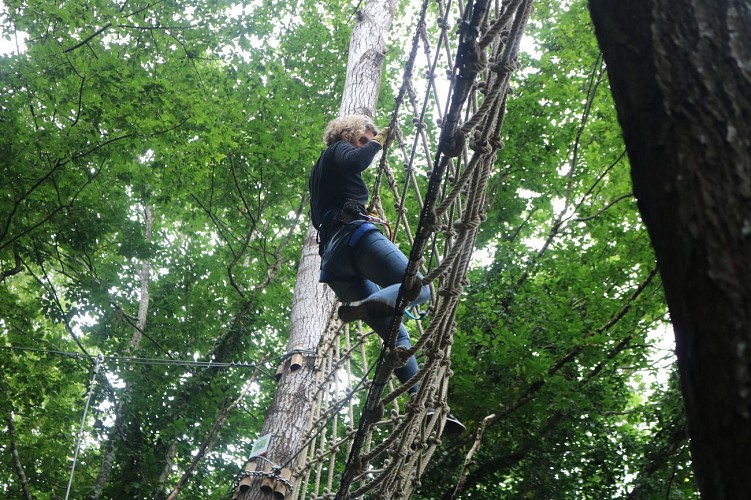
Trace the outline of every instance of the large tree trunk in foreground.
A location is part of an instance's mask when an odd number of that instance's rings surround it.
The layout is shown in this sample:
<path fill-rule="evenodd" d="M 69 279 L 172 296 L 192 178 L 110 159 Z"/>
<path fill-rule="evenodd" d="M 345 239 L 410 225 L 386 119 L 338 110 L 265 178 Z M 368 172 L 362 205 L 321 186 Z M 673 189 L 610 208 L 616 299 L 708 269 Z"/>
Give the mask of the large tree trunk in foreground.
<path fill-rule="evenodd" d="M 751 3 L 747 0 L 649 0 L 626 2 L 619 0 L 589 0 L 597 36 L 607 63 L 611 85 L 631 164 L 634 189 L 642 215 L 652 239 L 674 327 L 679 368 L 690 433 L 694 468 L 704 498 L 751 498 L 751 250 Z"/>
<path fill-rule="evenodd" d="M 345 87 L 339 112 L 340 116 L 357 113 L 373 116 L 380 88 L 386 36 L 392 22 L 397 0 L 369 0 L 359 15 L 351 36 Z M 267 458 L 276 465 L 283 465 L 292 459 L 299 460 L 300 456 L 295 457 L 305 444 L 303 440 L 315 390 L 314 358 L 307 355 L 300 368 L 291 371 L 289 358 L 285 363 L 274 398 L 266 417 L 261 435 L 271 434 Z M 290 332 L 287 348 L 288 352 L 295 350 L 315 351 L 322 336 L 336 299 L 330 289 L 319 283 L 320 260 L 315 239 L 316 231 L 309 226 L 298 270 L 290 319 Z M 246 500 L 252 499 L 271 498 L 271 493 L 265 494 L 259 488 L 260 482 L 256 482 L 238 498 Z M 310 158 L 311 169 L 316 158 Z"/>

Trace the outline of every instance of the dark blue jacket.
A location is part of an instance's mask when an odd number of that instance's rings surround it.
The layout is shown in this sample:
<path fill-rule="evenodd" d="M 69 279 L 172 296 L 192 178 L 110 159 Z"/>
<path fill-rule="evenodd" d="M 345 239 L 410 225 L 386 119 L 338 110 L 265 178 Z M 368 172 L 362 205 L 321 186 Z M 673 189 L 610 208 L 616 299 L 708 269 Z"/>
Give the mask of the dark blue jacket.
<path fill-rule="evenodd" d="M 368 201 L 369 191 L 362 178 L 361 174 L 371 163 L 381 146 L 377 141 L 372 140 L 360 148 L 354 147 L 351 143 L 344 141 L 339 141 L 331 145 L 322 152 L 311 173 L 309 181 L 311 213 L 312 222 L 316 228 L 320 228 L 326 214 L 331 210 L 341 210 L 347 199 L 355 200 L 364 206 Z"/>

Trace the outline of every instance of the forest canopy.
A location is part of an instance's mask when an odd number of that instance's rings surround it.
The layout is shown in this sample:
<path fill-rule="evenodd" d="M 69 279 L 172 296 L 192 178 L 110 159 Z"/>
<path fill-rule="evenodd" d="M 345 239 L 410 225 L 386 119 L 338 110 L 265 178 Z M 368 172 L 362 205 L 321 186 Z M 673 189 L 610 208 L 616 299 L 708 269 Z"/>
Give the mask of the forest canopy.
<path fill-rule="evenodd" d="M 183 490 L 184 498 L 229 498 L 231 486 L 261 428 L 275 386 L 274 371 L 283 354 L 298 258 L 308 222 L 306 190 L 309 172 L 322 147 L 322 128 L 335 116 L 344 81 L 348 36 L 359 3 L 311 0 L 185 2 L 4 0 L 0 12 L 3 53 L 0 57 L 0 388 L 0 490 L 5 498 L 63 498 L 70 476 L 72 498 L 167 498 L 200 449 L 204 450 Z M 445 442 L 424 477 L 416 498 L 441 498 L 451 494 L 474 431 L 487 415 L 494 414 L 464 485 L 466 498 L 672 498 L 696 496 L 664 297 L 652 249 L 633 196 L 629 168 L 603 62 L 584 2 L 538 1 L 535 5 L 505 122 L 504 140 L 487 197 L 487 213 L 457 320 L 452 359 L 451 409 L 471 430 L 463 438 Z M 410 31 L 411 5 L 403 1 L 389 43 L 377 122 L 388 121 Z"/>

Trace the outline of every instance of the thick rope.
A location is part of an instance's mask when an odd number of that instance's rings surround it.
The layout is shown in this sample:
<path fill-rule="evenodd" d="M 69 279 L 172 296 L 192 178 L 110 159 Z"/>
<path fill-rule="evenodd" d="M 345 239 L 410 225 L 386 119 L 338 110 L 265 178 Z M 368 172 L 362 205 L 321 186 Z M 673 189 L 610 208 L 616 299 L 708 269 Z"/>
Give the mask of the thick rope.
<path fill-rule="evenodd" d="M 385 382 L 390 377 L 394 367 L 384 362 L 389 351 L 393 350 L 397 332 L 401 322 L 401 317 L 408 302 L 403 290 L 413 290 L 419 287 L 417 283 L 417 268 L 422 258 L 423 251 L 434 230 L 433 208 L 438 198 L 443 173 L 450 157 L 457 155 L 457 132 L 459 115 L 480 68 L 476 61 L 481 59 L 474 48 L 475 35 L 487 11 L 487 0 L 477 0 L 472 11 L 468 9 L 461 29 L 462 37 L 457 54 L 455 67 L 458 71 L 450 108 L 443 122 L 436 157 L 428 186 L 425 202 L 417 229 L 417 235 L 413 244 L 404 280 L 397 299 L 397 305 L 389 339 L 384 343 L 384 347 L 378 361 L 375 378 L 369 390 L 363 415 L 377 414 Z M 370 418 L 361 418 L 357 434 L 337 494 L 337 498 L 347 498 L 350 485 L 354 476 L 359 473 L 362 466 L 359 457 L 369 423 Z"/>

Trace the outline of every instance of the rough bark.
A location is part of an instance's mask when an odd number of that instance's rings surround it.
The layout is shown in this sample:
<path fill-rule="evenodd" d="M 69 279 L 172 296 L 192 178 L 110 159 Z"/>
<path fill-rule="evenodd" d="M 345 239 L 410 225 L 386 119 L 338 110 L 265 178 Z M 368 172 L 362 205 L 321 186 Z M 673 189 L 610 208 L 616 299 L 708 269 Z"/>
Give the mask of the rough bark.
<path fill-rule="evenodd" d="M 290 368 L 290 359 L 285 360 L 284 370 L 279 380 L 274 399 L 268 410 L 261 435 L 271 434 L 272 438 L 267 453 L 267 458 L 276 464 L 282 465 L 292 458 L 302 447 L 304 434 L 312 401 L 313 387 L 315 380 L 315 357 L 305 356 L 303 366 L 293 372 Z M 290 335 L 287 346 L 287 351 L 298 350 L 315 352 L 336 298 L 328 287 L 324 287 L 318 281 L 320 262 L 315 230 L 310 226 L 303 248 L 296 281 L 290 319 Z M 264 498 L 249 496 L 245 498 Z"/>
<path fill-rule="evenodd" d="M 357 21 L 351 34 L 346 80 L 338 116 L 357 113 L 373 116 L 379 93 L 387 32 L 393 20 L 397 0 L 369 0 L 361 11 L 357 11 Z M 283 465 L 292 460 L 304 445 L 304 434 L 311 406 L 315 379 L 314 358 L 308 355 L 301 368 L 291 372 L 289 362 L 286 362 L 272 403 L 268 411 L 261 435 L 272 434 L 266 458 L 278 465 Z M 298 349 L 314 351 L 318 345 L 335 302 L 335 297 L 329 288 L 322 285 L 318 282 L 320 265 L 315 229 L 309 226 L 299 265 L 290 319 L 290 333 L 287 347 L 288 351 Z M 237 497 L 242 500 L 271 498 L 271 494 L 263 494 L 257 480 L 252 486 Z"/>
<path fill-rule="evenodd" d="M 339 117 L 354 113 L 360 113 L 373 116 L 380 89 L 385 48 L 388 31 L 392 23 L 397 0 L 369 0 L 361 11 L 357 11 L 357 22 L 354 26 L 350 41 L 347 70 L 343 93 L 339 111 Z"/>
<path fill-rule="evenodd" d="M 674 328 L 682 391 L 685 403 L 694 469 L 704 499 L 751 498 L 751 461 L 747 460 L 751 444 L 751 124 L 751 3 L 745 0 L 645 0 L 636 3 L 613 0 L 589 0 L 598 39 L 608 67 L 611 87 L 631 164 L 634 192 L 654 247 Z"/>

